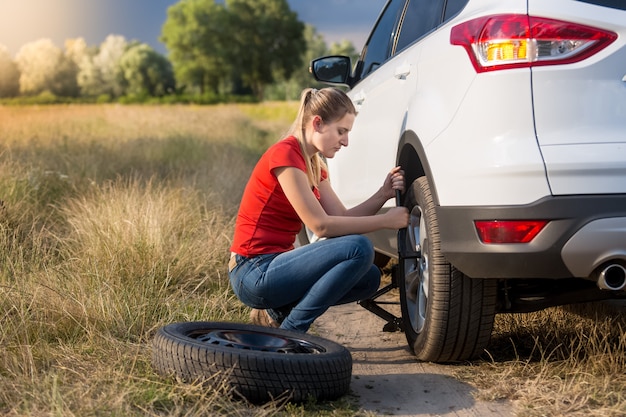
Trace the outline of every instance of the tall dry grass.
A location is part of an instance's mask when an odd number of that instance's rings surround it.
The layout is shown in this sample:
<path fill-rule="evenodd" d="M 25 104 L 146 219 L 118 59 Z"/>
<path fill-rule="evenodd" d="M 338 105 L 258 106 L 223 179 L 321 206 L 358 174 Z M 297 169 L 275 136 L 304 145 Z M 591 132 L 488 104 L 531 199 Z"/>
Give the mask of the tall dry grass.
<path fill-rule="evenodd" d="M 225 271 L 233 223 L 242 190 L 252 168 L 262 151 L 286 130 L 296 111 L 295 103 L 268 103 L 260 105 L 186 106 L 90 106 L 0 107 L 0 378 L 0 416 L 173 416 L 218 415 L 245 416 L 339 416 L 364 415 L 347 400 L 319 405 L 270 404 L 260 408 L 229 400 L 222 389 L 210 390 L 191 384 L 181 384 L 158 377 L 151 369 L 149 343 L 156 328 L 173 321 L 214 320 L 247 321 L 246 310 L 231 294 Z M 551 309 L 533 314 L 499 316 L 486 360 L 453 367 L 458 377 L 475 385 L 479 399 L 506 399 L 514 401 L 519 416 L 626 416 L 626 342 L 624 317 L 618 313 L 591 310 L 581 315 L 566 309 Z"/>
<path fill-rule="evenodd" d="M 510 315 L 501 315 L 496 318 L 495 330 L 485 356 L 487 360 L 459 368 L 456 373 L 458 377 L 477 386 L 477 397 L 486 400 L 512 400 L 516 415 L 522 417 L 559 416 L 626 416 L 626 318 L 624 314 L 624 303 L 610 303 L 598 303 L 552 308 L 533 313 Z"/>
<path fill-rule="evenodd" d="M 173 321 L 212 320 L 246 321 L 244 308 L 231 294 L 225 272 L 233 221 L 244 184 L 260 152 L 279 137 L 294 117 L 294 104 L 265 104 L 263 108 L 275 118 L 256 118 L 257 109 L 247 106 L 181 107 L 67 106 L 0 108 L 0 201 L 0 254 L 0 414 L 17 416 L 164 415 L 267 415 L 279 413 L 283 407 L 275 404 L 260 408 L 229 401 L 223 392 L 163 380 L 152 372 L 148 345 L 156 328 Z"/>

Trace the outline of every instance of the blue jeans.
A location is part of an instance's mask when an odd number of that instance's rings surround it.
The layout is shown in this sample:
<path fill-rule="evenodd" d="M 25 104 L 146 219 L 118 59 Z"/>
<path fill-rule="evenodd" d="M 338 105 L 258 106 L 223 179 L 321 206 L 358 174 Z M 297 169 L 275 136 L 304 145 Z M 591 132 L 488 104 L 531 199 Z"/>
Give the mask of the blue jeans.
<path fill-rule="evenodd" d="M 236 254 L 237 265 L 229 272 L 231 286 L 239 299 L 245 304 L 253 308 L 266 309 L 271 317 L 281 324 L 280 328 L 306 332 L 315 319 L 320 316 L 331 306 L 367 299 L 376 292 L 380 284 L 381 271 L 373 264 L 374 254 L 373 246 L 369 239 L 360 235 L 350 235 L 317 241 L 284 253 L 266 254 L 248 258 Z"/>

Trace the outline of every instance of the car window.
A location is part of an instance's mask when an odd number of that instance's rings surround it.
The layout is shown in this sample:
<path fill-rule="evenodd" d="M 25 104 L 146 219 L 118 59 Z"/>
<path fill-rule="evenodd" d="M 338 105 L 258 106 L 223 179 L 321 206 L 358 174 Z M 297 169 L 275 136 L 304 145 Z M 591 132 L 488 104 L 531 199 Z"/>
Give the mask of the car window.
<path fill-rule="evenodd" d="M 378 68 L 382 63 L 388 59 L 391 54 L 395 37 L 395 33 L 399 19 L 404 8 L 405 0 L 391 0 L 388 4 L 371 34 L 362 56 L 362 73 L 360 78 L 363 78 Z"/>
<path fill-rule="evenodd" d="M 446 4 L 446 8 L 444 17 L 444 21 L 447 21 L 453 17 L 463 9 L 469 0 L 448 0 Z"/>
<path fill-rule="evenodd" d="M 443 14 L 444 0 L 410 0 L 404 17 L 396 48 L 396 52 L 400 51 L 435 28 L 441 23 Z"/>

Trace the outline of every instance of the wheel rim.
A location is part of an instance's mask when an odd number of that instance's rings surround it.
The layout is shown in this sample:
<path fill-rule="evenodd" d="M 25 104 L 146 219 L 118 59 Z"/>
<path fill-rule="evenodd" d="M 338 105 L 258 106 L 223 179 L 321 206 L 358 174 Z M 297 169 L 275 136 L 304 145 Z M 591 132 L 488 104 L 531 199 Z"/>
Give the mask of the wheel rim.
<path fill-rule="evenodd" d="M 325 348 L 319 345 L 299 338 L 286 336 L 260 331 L 228 329 L 207 329 L 190 332 L 187 336 L 200 342 L 213 345 L 217 345 L 239 349 L 290 354 L 318 354 L 326 352 Z"/>
<path fill-rule="evenodd" d="M 427 247 L 427 233 L 424 218 L 420 206 L 415 206 L 412 210 L 410 216 L 410 223 L 407 229 L 407 249 L 417 252 L 421 252 L 421 257 L 417 258 L 407 258 L 403 260 L 404 264 L 405 294 L 407 309 L 411 327 L 417 334 L 421 333 L 426 322 L 429 280 L 429 271 Z"/>

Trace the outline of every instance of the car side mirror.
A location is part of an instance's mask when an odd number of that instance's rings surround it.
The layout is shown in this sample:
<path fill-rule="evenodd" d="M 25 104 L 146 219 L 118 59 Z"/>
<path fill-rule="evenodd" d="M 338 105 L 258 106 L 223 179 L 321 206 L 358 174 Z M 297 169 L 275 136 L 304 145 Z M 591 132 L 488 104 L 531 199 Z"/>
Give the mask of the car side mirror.
<path fill-rule="evenodd" d="M 351 79 L 350 75 L 351 61 L 349 57 L 345 56 L 330 56 L 326 57 L 318 58 L 312 61 L 309 69 L 316 80 L 324 83 L 350 85 Z"/>

